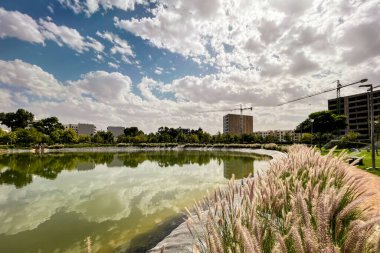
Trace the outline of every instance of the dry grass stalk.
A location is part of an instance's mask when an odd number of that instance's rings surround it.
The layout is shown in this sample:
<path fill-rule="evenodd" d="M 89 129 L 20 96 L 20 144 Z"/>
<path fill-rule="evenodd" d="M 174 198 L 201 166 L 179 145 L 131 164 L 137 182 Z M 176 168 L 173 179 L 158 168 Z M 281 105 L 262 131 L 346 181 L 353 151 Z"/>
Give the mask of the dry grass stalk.
<path fill-rule="evenodd" d="M 202 214 L 201 204 L 196 204 L 196 220 L 191 222 L 188 227 L 200 243 L 194 246 L 200 252 L 317 252 L 378 252 L 380 245 L 380 233 L 376 233 L 375 229 L 380 223 L 380 218 L 365 219 L 366 210 L 358 208 L 369 194 L 361 191 L 363 178 L 355 178 L 347 176 L 347 171 L 352 167 L 344 162 L 346 154 L 342 154 L 336 158 L 332 156 L 332 152 L 326 156 L 321 156 L 317 150 L 308 148 L 300 145 L 296 145 L 289 148 L 288 157 L 272 163 L 265 176 L 260 176 L 245 179 L 241 182 L 237 183 L 232 179 L 227 188 L 218 190 L 210 197 L 206 201 L 207 212 Z M 196 231 L 194 223 L 198 223 L 202 232 Z"/>
<path fill-rule="evenodd" d="M 90 236 L 89 236 L 85 239 L 86 249 L 86 253 L 92 253 L 92 244 Z"/>

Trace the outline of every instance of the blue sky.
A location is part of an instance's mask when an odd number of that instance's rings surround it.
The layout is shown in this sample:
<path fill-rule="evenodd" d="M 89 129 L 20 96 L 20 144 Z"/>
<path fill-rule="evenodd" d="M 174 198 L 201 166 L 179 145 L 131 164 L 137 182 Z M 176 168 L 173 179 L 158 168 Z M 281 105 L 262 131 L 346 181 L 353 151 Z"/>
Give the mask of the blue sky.
<path fill-rule="evenodd" d="M 105 47 L 104 54 L 98 54 L 104 57 L 104 61 L 96 61 L 97 52 L 91 51 L 80 53 L 66 46 L 60 46 L 56 43 L 52 41 L 45 41 L 46 45 L 31 43 L 13 38 L 7 38 L 0 41 L 0 48 L 6 49 L 1 54 L 1 58 L 5 60 L 19 59 L 39 66 L 48 72 L 52 74 L 59 80 L 63 81 L 77 79 L 84 73 L 96 70 L 115 71 L 116 70 L 107 63 L 113 63 L 119 65 L 117 69 L 119 72 L 129 76 L 136 83 L 140 81 L 143 76 L 151 77 L 161 81 L 168 82 L 185 75 L 202 75 L 210 73 L 211 71 L 199 66 L 191 60 L 179 54 L 172 53 L 168 50 L 153 47 L 149 42 L 127 31 L 115 27 L 114 22 L 114 16 L 121 19 L 140 18 L 150 16 L 148 6 L 137 5 L 135 10 L 131 11 L 124 11 L 117 8 L 105 11 L 99 11 L 90 16 L 83 13 L 77 14 L 67 7 L 63 6 L 58 1 L 44 1 L 6 0 L 1 3 L 2 7 L 8 11 L 18 11 L 28 15 L 35 20 L 51 17 L 53 22 L 57 25 L 63 25 L 77 30 L 83 37 L 90 36 L 102 43 Z M 98 31 L 102 32 L 107 31 L 112 33 L 127 41 L 134 53 L 136 57 L 128 57 L 130 63 L 123 62 L 120 55 L 107 55 L 107 51 L 112 47 L 112 43 L 103 39 L 96 35 Z M 163 68 L 162 74 L 155 74 L 156 68 Z"/>
<path fill-rule="evenodd" d="M 64 123 L 93 122 L 101 129 L 105 129 L 108 125 L 137 126 L 148 132 L 157 130 L 160 126 L 202 128 L 213 133 L 222 130 L 222 113 L 199 113 L 203 111 L 238 108 L 240 104 L 253 107 L 254 130 L 277 129 L 293 129 L 308 113 L 328 107 L 326 99 L 334 97 L 334 93 L 282 107 L 275 107 L 278 103 L 326 88 L 332 88 L 333 82 L 338 79 L 345 83 L 367 78 L 372 82 L 379 82 L 379 66 L 380 42 L 378 16 L 380 5 L 379 1 L 279 0 L 250 1 L 246 0 L 67 0 L 2 0 L 0 5 L 0 95 L 3 101 L 0 106 L 0 111 L 13 111 L 21 107 L 30 110 L 39 118 L 55 115 Z M 356 86 L 344 91 L 344 95 L 359 91 Z"/>

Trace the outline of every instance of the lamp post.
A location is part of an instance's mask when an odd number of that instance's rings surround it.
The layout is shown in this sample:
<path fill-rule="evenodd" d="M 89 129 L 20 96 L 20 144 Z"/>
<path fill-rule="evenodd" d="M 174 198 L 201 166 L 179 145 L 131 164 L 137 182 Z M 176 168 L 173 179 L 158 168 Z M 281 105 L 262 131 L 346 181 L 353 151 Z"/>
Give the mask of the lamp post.
<path fill-rule="evenodd" d="M 375 148 L 374 129 L 374 112 L 373 93 L 373 88 L 374 88 L 372 84 L 364 84 L 366 85 L 361 85 L 358 87 L 368 87 L 367 91 L 370 93 L 370 107 L 371 123 L 370 136 L 371 140 L 372 164 L 372 168 L 375 169 L 376 169 L 375 159 Z"/>
<path fill-rule="evenodd" d="M 311 125 L 311 147 L 313 144 L 313 125 L 314 119 L 310 119 Z"/>

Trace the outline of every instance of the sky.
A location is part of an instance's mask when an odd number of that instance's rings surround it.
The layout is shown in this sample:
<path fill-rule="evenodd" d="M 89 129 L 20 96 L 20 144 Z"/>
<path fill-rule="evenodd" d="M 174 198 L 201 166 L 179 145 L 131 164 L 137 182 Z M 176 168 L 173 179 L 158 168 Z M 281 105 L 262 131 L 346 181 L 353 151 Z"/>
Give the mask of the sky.
<path fill-rule="evenodd" d="M 24 108 L 34 113 L 37 119 L 56 115 L 62 123 L 94 123 L 98 129 L 104 129 L 108 126 L 136 126 L 146 132 L 155 132 L 161 126 L 189 128 L 201 128 L 212 133 L 222 132 L 222 116 L 243 105 L 254 109 L 243 113 L 253 116 L 253 130 L 293 129 L 312 112 L 327 109 L 327 100 L 337 96 L 334 92 L 282 106 L 276 106 L 283 102 L 336 86 L 336 79 L 345 85 L 367 77 L 372 84 L 380 84 L 380 0 L 165 0 L 1 0 L 0 8 L 0 111 L 9 112 Z M 366 91 L 356 85 L 342 90 L 342 96 Z"/>

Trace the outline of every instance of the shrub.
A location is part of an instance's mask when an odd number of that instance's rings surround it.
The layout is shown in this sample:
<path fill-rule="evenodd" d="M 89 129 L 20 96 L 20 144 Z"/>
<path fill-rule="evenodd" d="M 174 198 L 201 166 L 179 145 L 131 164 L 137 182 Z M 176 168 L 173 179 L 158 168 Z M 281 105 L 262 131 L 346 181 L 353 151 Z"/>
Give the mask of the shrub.
<path fill-rule="evenodd" d="M 65 147 L 63 144 L 56 144 L 48 146 L 49 149 L 61 149 Z"/>
<path fill-rule="evenodd" d="M 119 147 L 125 147 L 130 146 L 130 144 L 124 143 L 117 143 L 116 146 Z"/>
<path fill-rule="evenodd" d="M 343 252 L 380 252 L 379 244 L 380 236 L 375 230 L 376 225 L 380 223 L 380 217 L 373 217 L 369 219 L 363 219 L 364 210 L 361 206 L 366 197 L 361 188 L 363 180 L 358 177 L 354 178 L 347 175 L 347 170 L 351 166 L 344 162 L 344 154 L 335 159 L 331 154 L 322 157 L 318 151 L 298 145 L 290 147 L 288 157 L 272 163 L 265 176 L 261 176 L 245 179 L 237 184 L 232 180 L 226 189 L 219 189 L 205 200 L 206 212 L 202 213 L 200 204 L 195 204 L 196 215 L 188 219 L 188 226 L 193 235 L 198 241 L 194 248 L 201 252 Z"/>
<path fill-rule="evenodd" d="M 263 147 L 264 149 L 271 150 L 277 150 L 278 146 L 278 145 L 274 143 L 270 143 L 268 144 L 264 144 Z"/>

